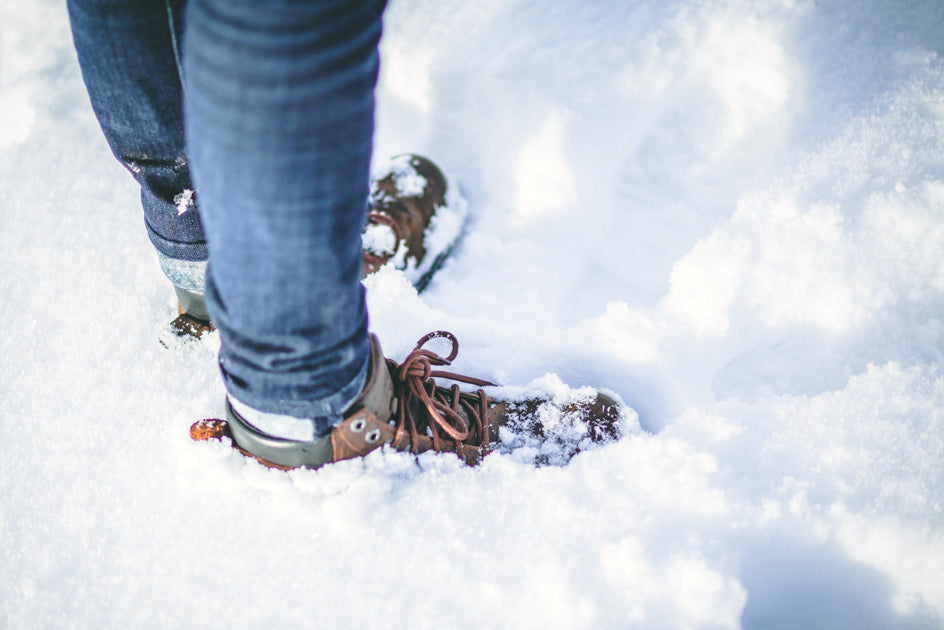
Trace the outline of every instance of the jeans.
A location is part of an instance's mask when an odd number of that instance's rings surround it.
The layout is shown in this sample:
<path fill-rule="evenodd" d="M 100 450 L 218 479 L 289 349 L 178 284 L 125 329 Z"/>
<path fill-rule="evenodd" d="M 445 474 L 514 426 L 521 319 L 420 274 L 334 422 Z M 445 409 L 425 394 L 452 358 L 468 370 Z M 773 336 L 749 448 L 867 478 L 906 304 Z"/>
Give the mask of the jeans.
<path fill-rule="evenodd" d="M 210 258 L 206 276 L 207 308 L 221 335 L 220 367 L 229 395 L 259 411 L 315 419 L 316 432 L 328 429 L 360 391 L 368 364 L 367 313 L 361 277 L 361 236 L 367 205 L 379 36 L 385 0 L 69 0 L 69 11 L 80 64 L 94 110 L 113 151 L 141 184 L 145 221 L 152 242 L 164 258 L 189 262 Z"/>

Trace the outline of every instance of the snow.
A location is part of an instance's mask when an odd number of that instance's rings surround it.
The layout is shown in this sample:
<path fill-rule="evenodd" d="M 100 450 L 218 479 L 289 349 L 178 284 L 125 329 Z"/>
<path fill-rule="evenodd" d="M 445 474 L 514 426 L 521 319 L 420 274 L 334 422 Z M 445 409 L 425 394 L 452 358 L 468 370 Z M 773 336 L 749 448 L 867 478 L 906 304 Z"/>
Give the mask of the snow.
<path fill-rule="evenodd" d="M 177 208 L 177 212 L 178 216 L 186 213 L 193 205 L 193 201 L 194 191 L 191 189 L 186 189 L 175 196 L 174 201 Z"/>
<path fill-rule="evenodd" d="M 580 453 L 565 466 L 532 466 L 524 452 L 494 454 L 473 470 L 448 457 L 380 453 L 313 471 L 268 471 L 222 444 L 192 443 L 186 430 L 194 419 L 221 415 L 223 390 L 215 366 L 215 339 L 163 348 L 158 341 L 175 312 L 173 298 L 143 230 L 137 188 L 106 147 L 85 96 L 61 2 L 41 0 L 0 6 L 0 433 L 0 628 L 252 628 L 259 627 L 944 629 L 944 8 L 938 0 L 884 1 L 735 0 L 535 3 L 516 1 L 393 0 L 386 17 L 377 117 L 376 159 L 411 151 L 432 157 L 451 175 L 469 205 L 466 237 L 421 296 L 396 270 L 386 268 L 367 281 L 371 323 L 389 356 L 401 359 L 428 330 L 450 329 L 462 344 L 454 369 L 509 386 L 560 382 L 611 389 L 637 413 L 640 426 L 618 442 Z"/>

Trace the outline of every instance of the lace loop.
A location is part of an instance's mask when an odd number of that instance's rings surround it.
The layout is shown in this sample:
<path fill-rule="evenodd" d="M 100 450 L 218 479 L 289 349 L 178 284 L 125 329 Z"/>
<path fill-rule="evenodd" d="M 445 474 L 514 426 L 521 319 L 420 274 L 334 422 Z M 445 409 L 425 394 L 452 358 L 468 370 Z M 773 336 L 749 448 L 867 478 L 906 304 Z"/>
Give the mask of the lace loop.
<path fill-rule="evenodd" d="M 456 383 L 447 388 L 436 385 L 435 378 L 443 378 L 480 387 L 493 385 L 488 381 L 448 371 L 434 370 L 433 367 L 449 366 L 458 354 L 458 341 L 452 333 L 445 331 L 434 331 L 421 338 L 414 349 L 396 369 L 397 383 L 400 402 L 397 413 L 395 442 L 399 444 L 408 433 L 412 452 L 417 453 L 421 438 L 425 433 L 431 439 L 433 450 L 442 451 L 445 439 L 450 437 L 460 458 L 464 457 L 466 448 L 480 449 L 483 455 L 489 453 L 488 398 L 481 388 L 472 393 L 462 392 Z M 445 358 L 423 347 L 428 341 L 442 337 L 451 343 L 450 351 Z"/>

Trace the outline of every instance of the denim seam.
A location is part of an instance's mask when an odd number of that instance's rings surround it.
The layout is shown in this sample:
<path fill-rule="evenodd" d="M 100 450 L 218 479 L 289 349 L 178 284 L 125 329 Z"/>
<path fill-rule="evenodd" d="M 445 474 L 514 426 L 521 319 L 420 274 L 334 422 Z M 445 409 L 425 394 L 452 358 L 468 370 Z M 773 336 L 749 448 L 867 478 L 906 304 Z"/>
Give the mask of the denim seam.
<path fill-rule="evenodd" d="M 180 80 L 181 90 L 184 95 L 186 95 L 186 88 L 184 83 L 183 70 L 178 40 L 176 33 L 174 16 L 169 0 L 165 0 L 165 6 L 167 14 L 168 23 L 172 49 L 178 76 Z"/>

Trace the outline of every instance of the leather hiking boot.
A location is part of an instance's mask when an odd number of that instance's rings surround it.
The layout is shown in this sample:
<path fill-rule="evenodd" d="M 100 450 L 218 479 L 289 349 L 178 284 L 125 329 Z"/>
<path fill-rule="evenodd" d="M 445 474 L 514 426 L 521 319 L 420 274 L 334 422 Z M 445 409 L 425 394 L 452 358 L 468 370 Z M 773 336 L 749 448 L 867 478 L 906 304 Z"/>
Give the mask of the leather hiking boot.
<path fill-rule="evenodd" d="M 448 256 L 459 237 L 467 215 L 466 204 L 454 187 L 449 187 L 441 170 L 429 159 L 414 154 L 406 154 L 394 157 L 387 168 L 372 179 L 368 215 L 362 238 L 362 279 L 389 262 L 402 271 L 418 291 L 422 291 Z M 178 317 L 171 322 L 170 329 L 176 336 L 198 338 L 214 329 L 206 309 L 202 278 L 196 283 L 193 278 L 195 271 L 189 267 L 196 264 L 161 257 L 161 266 L 168 278 L 177 278 L 182 273 L 188 274 L 185 279 L 196 288 L 191 290 L 175 285 L 178 302 Z"/>
<path fill-rule="evenodd" d="M 555 393 L 522 390 L 512 398 L 498 399 L 488 396 L 482 387 L 494 386 L 488 381 L 434 368 L 451 365 L 458 353 L 458 340 L 447 331 L 435 331 L 421 338 L 401 365 L 387 359 L 399 396 L 393 448 L 419 453 L 430 450 L 456 453 L 469 464 L 474 464 L 493 451 L 511 452 L 520 446 L 539 447 L 531 459 L 535 464 L 564 464 L 576 454 L 592 445 L 615 441 L 622 436 L 626 419 L 625 408 L 613 397 L 592 388 L 571 389 L 560 383 Z M 447 339 L 451 345 L 449 354 L 443 357 L 424 347 L 435 338 Z M 460 390 L 458 383 L 465 383 L 480 388 L 470 392 Z M 447 387 L 436 384 L 436 378 L 454 381 Z"/>
<path fill-rule="evenodd" d="M 389 262 L 404 273 L 418 291 L 422 291 L 446 259 L 459 236 L 466 217 L 466 204 L 456 191 L 448 187 L 445 176 L 435 164 L 422 156 L 408 154 L 395 157 L 387 169 L 372 181 L 370 205 L 363 237 L 362 279 Z"/>
<path fill-rule="evenodd" d="M 174 287 L 178 305 L 178 317 L 170 323 L 170 332 L 179 337 L 200 337 L 205 333 L 214 330 L 207 311 L 204 293 L 207 260 L 195 261 L 175 259 L 158 252 L 158 260 L 162 271 Z M 161 343 L 167 346 L 162 338 Z"/>
<path fill-rule="evenodd" d="M 589 446 L 618 439 L 623 431 L 624 413 L 621 405 L 611 397 L 591 389 L 578 390 L 575 396 L 526 397 L 515 401 L 499 401 L 487 396 L 482 387 L 492 385 L 487 381 L 433 368 L 450 365 L 458 353 L 458 342 L 450 332 L 438 331 L 425 335 L 402 363 L 384 358 L 376 336 L 371 335 L 371 355 L 367 379 L 362 393 L 345 414 L 344 420 L 324 435 L 309 442 L 277 438 L 259 431 L 238 414 L 227 400 L 227 420 L 203 420 L 191 426 L 191 437 L 196 440 L 230 437 L 237 449 L 269 466 L 284 469 L 299 467 L 317 468 L 327 463 L 364 456 L 386 444 L 399 451 L 418 453 L 429 451 L 454 453 L 471 466 L 499 447 L 507 439 L 512 444 L 523 431 L 530 440 L 551 438 L 558 457 L 534 457 L 535 464 L 566 463 L 573 455 Z M 449 354 L 443 357 L 426 348 L 427 342 L 442 337 L 452 345 Z M 472 392 L 461 391 L 457 382 L 480 387 Z M 454 383 L 448 387 L 437 385 L 435 378 L 450 379 Z M 566 446 L 562 455 L 560 445 Z"/>

